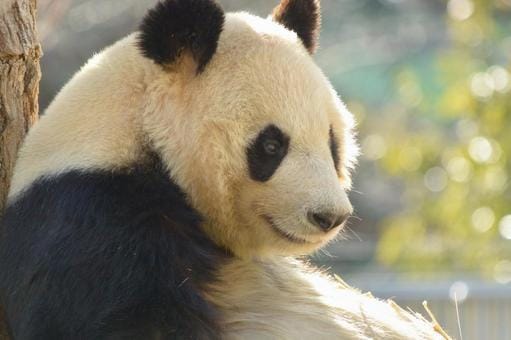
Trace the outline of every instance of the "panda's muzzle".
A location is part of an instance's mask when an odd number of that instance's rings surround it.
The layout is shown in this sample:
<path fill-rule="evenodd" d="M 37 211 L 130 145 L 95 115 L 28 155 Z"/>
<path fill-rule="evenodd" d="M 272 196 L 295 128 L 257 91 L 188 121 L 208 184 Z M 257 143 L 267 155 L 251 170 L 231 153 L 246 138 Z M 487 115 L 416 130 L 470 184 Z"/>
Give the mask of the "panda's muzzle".
<path fill-rule="evenodd" d="M 279 235 L 281 237 L 286 239 L 291 242 L 304 244 L 305 243 L 311 243 L 311 242 L 304 239 L 290 234 L 286 232 L 281 229 L 276 225 L 271 217 L 267 215 L 262 215 L 263 219 L 265 220 L 275 233 Z"/>

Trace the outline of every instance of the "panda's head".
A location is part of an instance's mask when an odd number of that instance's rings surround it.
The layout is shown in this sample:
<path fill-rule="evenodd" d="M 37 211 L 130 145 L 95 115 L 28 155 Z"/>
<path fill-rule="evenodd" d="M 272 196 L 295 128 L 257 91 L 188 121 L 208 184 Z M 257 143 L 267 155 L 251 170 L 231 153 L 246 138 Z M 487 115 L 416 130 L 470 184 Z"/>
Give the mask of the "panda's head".
<path fill-rule="evenodd" d="M 315 50 L 320 23 L 319 0 L 285 0 L 265 19 L 244 13 L 225 13 L 213 0 L 168 0 L 160 3 L 148 13 L 141 26 L 138 44 L 143 55 L 159 66 L 147 81 L 147 98 L 143 117 L 146 134 L 162 156 L 172 176 L 187 194 L 191 202 L 205 217 L 204 229 L 215 241 L 239 256 L 297 255 L 314 251 L 336 237 L 352 210 L 347 194 L 350 184 L 349 171 L 354 161 L 356 149 L 352 134 L 352 118 L 311 56 Z"/>

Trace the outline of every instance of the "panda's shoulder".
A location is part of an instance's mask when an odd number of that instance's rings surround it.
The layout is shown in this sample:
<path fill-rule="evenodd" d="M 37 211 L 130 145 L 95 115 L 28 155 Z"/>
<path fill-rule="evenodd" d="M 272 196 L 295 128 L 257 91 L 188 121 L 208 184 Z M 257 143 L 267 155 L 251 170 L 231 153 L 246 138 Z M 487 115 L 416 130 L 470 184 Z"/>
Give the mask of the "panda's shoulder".
<path fill-rule="evenodd" d="M 201 217 L 188 203 L 185 195 L 177 184 L 170 177 L 159 159 L 152 157 L 138 161 L 134 164 L 120 168 L 110 168 L 102 169 L 98 168 L 74 169 L 47 176 L 42 176 L 29 185 L 25 190 L 9 203 L 8 210 L 24 210 L 17 216 L 25 216 L 34 215 L 38 213 L 53 214 L 52 218 L 60 221 L 59 217 L 73 217 L 73 221 L 80 224 L 86 222 L 81 220 L 85 218 L 95 219 L 95 224 L 100 224 L 98 219 L 103 218 L 106 222 L 118 222 L 114 224 L 108 223 L 109 228 L 114 228 L 118 224 L 125 226 L 131 224 L 136 220 L 158 216 L 164 217 L 173 224 L 190 225 L 195 226 L 200 223 Z"/>
<path fill-rule="evenodd" d="M 125 318 L 127 323 L 145 320 L 159 331 L 170 329 L 177 335 L 190 334 L 214 334 L 216 325 L 214 309 L 201 296 L 201 287 L 214 280 L 218 268 L 229 256 L 211 241 L 200 227 L 201 217 L 187 202 L 185 194 L 170 180 L 167 172 L 160 163 L 150 161 L 126 169 L 112 170 L 76 170 L 50 177 L 40 178 L 8 206 L 3 220 L 4 234 L 2 238 L 2 270 L 16 272 L 16 268 L 23 265 L 24 275 L 10 275 L 1 282 L 3 289 L 11 293 L 7 304 L 19 312 L 14 317 L 37 323 L 42 314 L 36 310 L 41 294 L 55 306 L 53 320 L 65 322 L 72 328 L 103 324 L 113 317 Z M 22 298 L 35 299 L 27 311 L 14 308 L 14 303 Z M 79 324 L 83 319 L 78 317 L 74 325 L 72 315 L 91 315 L 90 325 Z M 146 320 L 148 315 L 132 315 L 134 311 L 154 311 L 156 320 Z M 66 301 L 83 301 L 79 306 L 66 304 Z M 31 292 L 32 296 L 17 296 L 17 292 Z M 127 325 L 118 325 L 121 330 Z"/>

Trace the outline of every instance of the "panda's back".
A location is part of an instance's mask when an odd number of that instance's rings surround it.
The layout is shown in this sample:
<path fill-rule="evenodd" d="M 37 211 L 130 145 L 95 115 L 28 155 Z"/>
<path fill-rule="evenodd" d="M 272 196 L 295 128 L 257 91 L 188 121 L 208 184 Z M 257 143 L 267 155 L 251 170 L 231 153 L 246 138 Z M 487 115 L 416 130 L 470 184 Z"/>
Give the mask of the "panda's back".
<path fill-rule="evenodd" d="M 144 74 L 151 72 L 151 68 L 136 67 L 140 62 L 141 57 L 135 48 L 136 34 L 131 34 L 93 57 L 72 78 L 62 89 L 51 103 L 39 120 L 30 130 L 19 152 L 10 188 L 9 201 L 25 190 L 40 177 L 60 174 L 73 169 L 88 170 L 121 168 L 139 160 L 144 144 L 140 119 L 143 110 L 142 101 L 144 90 Z"/>
<path fill-rule="evenodd" d="M 15 339 L 44 339 L 75 338 L 94 339 L 109 333 L 112 337 L 147 338 L 161 336 L 201 338 L 216 338 L 216 329 L 213 310 L 200 295 L 199 288 L 213 279 L 217 266 L 226 255 L 201 232 L 199 214 L 188 205 L 182 192 L 170 179 L 156 156 L 151 162 L 115 171 L 70 171 L 61 175 L 39 179 L 9 205 L 4 216 L 2 237 L 0 243 L 0 269 L 3 274 L 1 284 L 10 325 L 15 325 L 11 332 Z M 40 334 L 27 333 L 37 330 Z M 59 330 L 57 335 L 51 331 Z"/>

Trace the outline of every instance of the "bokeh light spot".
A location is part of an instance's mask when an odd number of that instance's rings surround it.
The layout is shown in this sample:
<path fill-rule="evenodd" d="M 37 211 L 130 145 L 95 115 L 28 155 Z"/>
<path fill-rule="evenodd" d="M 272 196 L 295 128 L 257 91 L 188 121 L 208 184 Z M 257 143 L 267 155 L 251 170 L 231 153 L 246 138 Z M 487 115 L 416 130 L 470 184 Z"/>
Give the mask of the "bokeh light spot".
<path fill-rule="evenodd" d="M 488 207 L 481 207 L 476 209 L 472 215 L 471 219 L 473 228 L 478 232 L 483 233 L 491 229 L 495 221 L 495 215 L 492 209 Z"/>
<path fill-rule="evenodd" d="M 443 168 L 439 167 L 433 167 L 427 171 L 424 177 L 424 183 L 427 189 L 433 192 L 439 192 L 443 191 L 446 187 L 448 183 L 448 177 L 446 172 Z"/>
<path fill-rule="evenodd" d="M 492 145 L 488 139 L 480 136 L 473 138 L 470 142 L 468 150 L 471 158 L 475 161 L 479 163 L 485 163 L 489 161 L 492 157 L 493 149 Z"/>
<path fill-rule="evenodd" d="M 471 175 L 471 164 L 466 158 L 462 157 L 454 157 L 448 161 L 447 166 L 447 170 L 451 179 L 456 182 L 462 183 L 468 181 Z"/>
<path fill-rule="evenodd" d="M 449 290 L 449 296 L 452 301 L 457 301 L 455 302 L 461 303 L 466 300 L 467 296 L 468 298 L 469 289 L 468 285 L 465 282 L 461 281 L 457 281 L 452 284 Z"/>
<path fill-rule="evenodd" d="M 492 96 L 495 89 L 494 77 L 485 72 L 481 72 L 473 75 L 470 82 L 470 87 L 472 94 L 476 96 L 481 98 L 486 99 Z"/>
<path fill-rule="evenodd" d="M 493 66 L 488 69 L 488 73 L 493 79 L 494 89 L 499 92 L 504 93 L 508 92 L 511 88 L 510 75 L 508 71 L 502 67 L 500 66 Z"/>
<path fill-rule="evenodd" d="M 461 21 L 470 18 L 474 12 L 474 3 L 469 0 L 450 0 L 447 5 L 447 9 L 448 13 L 453 19 Z"/>
<path fill-rule="evenodd" d="M 499 231 L 502 237 L 506 239 L 511 240 L 511 215 L 506 215 L 500 220 L 499 227 Z"/>
<path fill-rule="evenodd" d="M 506 284 L 511 283 L 511 261 L 507 260 L 501 260 L 495 265 L 494 270 L 494 277 L 497 282 L 502 284 Z"/>

